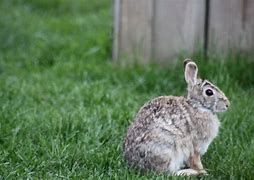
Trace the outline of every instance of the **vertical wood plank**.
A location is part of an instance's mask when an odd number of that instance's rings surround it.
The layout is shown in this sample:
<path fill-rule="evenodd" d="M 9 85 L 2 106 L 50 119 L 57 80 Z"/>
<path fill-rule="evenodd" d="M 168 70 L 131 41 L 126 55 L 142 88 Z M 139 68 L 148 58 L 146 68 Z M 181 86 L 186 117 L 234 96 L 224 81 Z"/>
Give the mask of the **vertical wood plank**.
<path fill-rule="evenodd" d="M 208 43 L 209 52 L 217 51 L 218 53 L 228 52 L 228 50 L 232 50 L 232 52 L 237 51 L 254 51 L 254 0 L 211 0 L 210 2 L 210 13 L 209 36 L 209 45 Z"/>
<path fill-rule="evenodd" d="M 120 31 L 120 19 L 121 15 L 120 6 L 121 0 L 113 0 L 113 46 L 112 44 L 113 50 L 113 54 L 112 56 L 113 60 L 117 60 L 119 55 L 119 43 L 120 39 L 119 35 Z"/>
<path fill-rule="evenodd" d="M 152 36 L 151 38 L 152 31 L 151 33 L 152 25 L 152 18 L 153 14 L 152 9 L 153 0 L 121 0 L 120 3 L 119 22 L 118 51 L 117 55 L 127 55 L 132 58 L 137 57 L 144 62 L 148 61 L 151 57 L 151 42 Z M 116 48 L 118 47 L 113 47 Z"/>
<path fill-rule="evenodd" d="M 197 46 L 203 47 L 204 39 L 204 32 L 205 10 L 205 0 L 156 0 L 155 9 L 154 16 L 155 14 L 155 18 L 154 47 L 154 57 L 163 61 L 168 60 L 174 57 L 179 55 L 180 52 L 185 51 L 191 54 Z"/>

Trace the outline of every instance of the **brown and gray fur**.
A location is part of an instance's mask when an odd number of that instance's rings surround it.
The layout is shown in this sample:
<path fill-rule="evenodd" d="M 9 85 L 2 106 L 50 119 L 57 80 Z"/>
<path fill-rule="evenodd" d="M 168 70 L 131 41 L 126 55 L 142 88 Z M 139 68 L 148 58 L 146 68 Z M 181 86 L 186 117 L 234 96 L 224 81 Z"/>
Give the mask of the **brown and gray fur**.
<path fill-rule="evenodd" d="M 198 66 L 191 60 L 187 58 L 184 62 L 184 69 L 185 79 L 188 85 L 187 92 L 187 97 L 163 96 L 154 99 L 144 104 L 137 114 L 133 122 L 129 128 L 123 146 L 124 156 L 129 165 L 140 169 L 141 171 L 152 170 L 160 172 L 166 172 L 175 175 L 196 175 L 206 173 L 202 165 L 200 158 L 206 151 L 213 139 L 217 136 L 220 123 L 215 113 L 228 110 L 229 102 L 227 98 L 221 90 L 209 81 L 198 78 Z M 210 94 L 208 97 L 207 92 L 208 90 Z"/>

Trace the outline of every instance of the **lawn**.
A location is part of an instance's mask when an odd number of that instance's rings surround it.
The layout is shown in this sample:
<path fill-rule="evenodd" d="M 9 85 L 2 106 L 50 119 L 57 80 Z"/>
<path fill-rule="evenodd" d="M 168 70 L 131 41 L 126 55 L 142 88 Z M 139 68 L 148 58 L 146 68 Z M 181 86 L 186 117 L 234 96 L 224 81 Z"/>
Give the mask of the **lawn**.
<path fill-rule="evenodd" d="M 151 173 L 141 174 L 129 168 L 123 160 L 121 151 L 123 139 L 127 129 L 139 107 L 146 101 L 159 95 L 184 95 L 186 87 L 183 76 L 182 61 L 185 57 L 181 54 L 175 63 L 162 66 L 151 64 L 144 66 L 136 64 L 122 65 L 112 62 L 111 58 L 112 30 L 111 1 L 102 0 L 98 1 L 84 0 L 1 0 L 0 5 L 0 179 L 27 179 L 31 178 L 52 179 L 58 178 L 95 179 L 168 179 L 167 175 Z M 220 87 L 231 101 L 231 107 L 229 111 L 219 115 L 221 122 L 221 126 L 219 135 L 212 144 L 203 158 L 203 163 L 209 174 L 203 179 L 252 179 L 254 175 L 254 81 L 254 64 L 249 56 L 237 55 L 224 57 L 217 55 L 213 55 L 207 60 L 198 52 L 191 57 L 197 60 L 202 77 L 206 77 Z"/>

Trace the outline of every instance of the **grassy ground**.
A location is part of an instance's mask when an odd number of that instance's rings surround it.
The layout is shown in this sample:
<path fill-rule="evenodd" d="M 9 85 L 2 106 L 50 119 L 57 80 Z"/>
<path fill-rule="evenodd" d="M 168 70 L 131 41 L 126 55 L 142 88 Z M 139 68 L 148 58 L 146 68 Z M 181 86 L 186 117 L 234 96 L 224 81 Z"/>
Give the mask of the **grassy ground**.
<path fill-rule="evenodd" d="M 169 176 L 150 173 L 142 175 L 128 168 L 122 158 L 121 152 L 122 142 L 126 131 L 135 113 L 144 102 L 156 96 L 169 94 L 182 95 L 185 91 L 185 84 L 182 72 L 182 57 L 175 64 L 162 67 L 154 65 L 141 66 L 137 65 L 119 66 L 111 62 L 111 33 L 112 27 L 110 2 L 105 0 L 98 1 L 82 0 L 69 1 L 65 0 L 2 0 L 0 4 L 0 177 L 5 179 L 28 178 L 40 178 L 45 179 L 52 178 L 115 179 L 131 179 L 140 178 L 165 179 Z M 207 153 L 203 158 L 203 163 L 210 175 L 203 179 L 250 179 L 254 177 L 254 111 L 253 92 L 254 86 L 253 63 L 248 62 L 248 58 L 240 56 L 229 56 L 223 59 L 218 56 L 211 57 L 208 61 L 198 53 L 192 57 L 198 59 L 201 75 L 214 82 L 225 91 L 231 101 L 232 107 L 227 113 L 220 115 L 222 125 L 219 136 L 212 144 Z"/>

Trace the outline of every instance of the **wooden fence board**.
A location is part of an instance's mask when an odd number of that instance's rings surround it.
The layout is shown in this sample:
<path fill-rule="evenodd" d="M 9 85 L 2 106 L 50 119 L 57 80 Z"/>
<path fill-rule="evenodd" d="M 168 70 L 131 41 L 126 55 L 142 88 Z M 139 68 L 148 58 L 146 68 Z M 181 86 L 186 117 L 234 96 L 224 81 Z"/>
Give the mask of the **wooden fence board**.
<path fill-rule="evenodd" d="M 209 52 L 213 52 L 216 51 L 220 53 L 224 52 L 228 53 L 228 50 L 239 51 L 249 51 L 254 50 L 254 0 L 212 0 L 210 2 L 210 7 L 209 36 L 208 43 Z"/>
<path fill-rule="evenodd" d="M 115 36 L 114 44 L 118 44 L 117 50 L 113 53 L 116 60 L 120 55 L 126 55 L 139 56 L 143 61 L 147 61 L 151 56 L 151 35 L 152 9 L 153 0 L 117 0 L 119 10 L 114 12 L 119 13 L 118 25 L 115 22 L 115 28 L 119 29 L 117 39 Z M 116 2 L 115 3 L 115 9 L 117 9 Z"/>
<path fill-rule="evenodd" d="M 204 27 L 205 1 L 203 0 L 157 0 L 155 4 L 155 10 L 154 14 L 155 18 L 153 44 L 154 58 L 165 61 L 165 60 L 169 60 L 178 55 L 182 51 L 193 52 L 198 45 L 203 46 L 204 40 Z"/>

